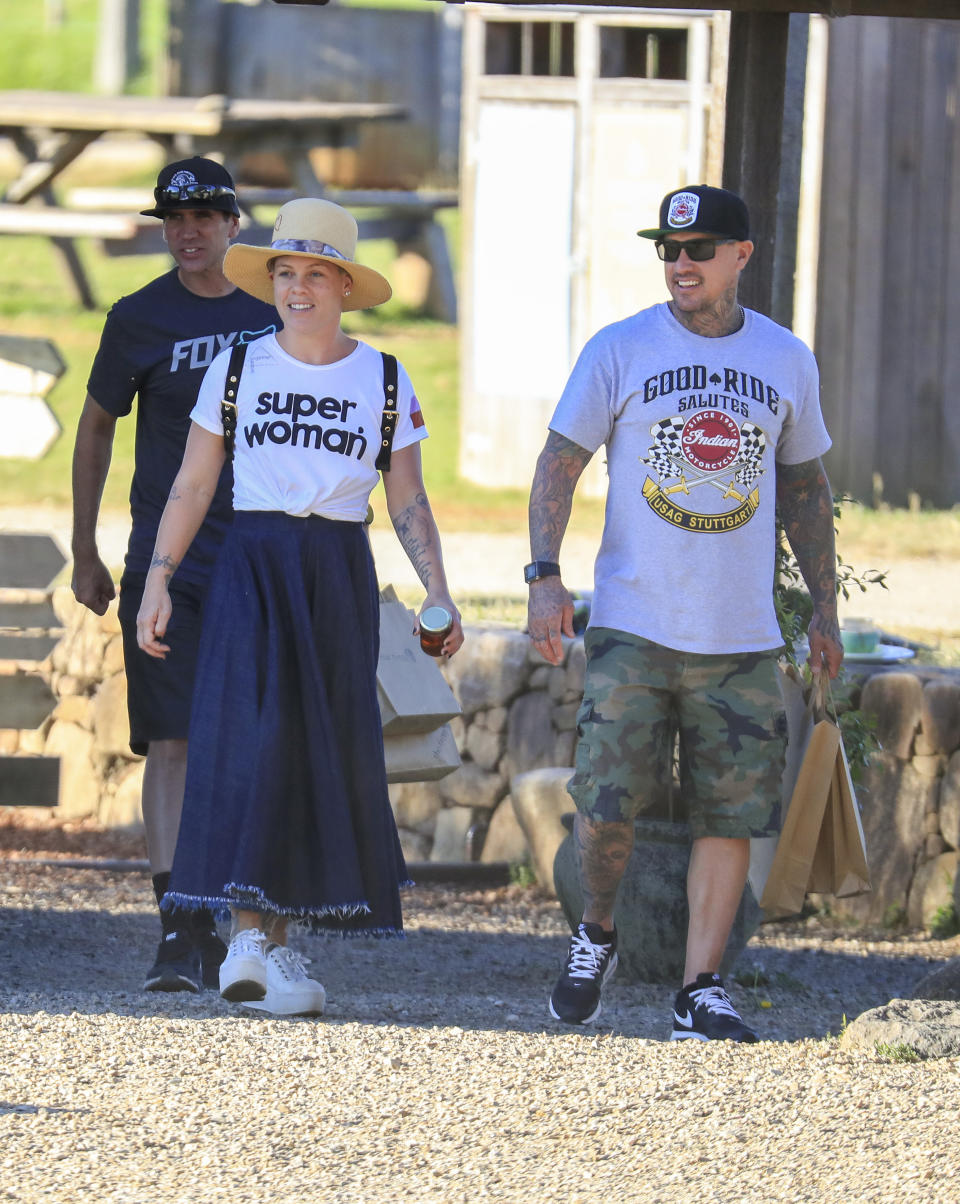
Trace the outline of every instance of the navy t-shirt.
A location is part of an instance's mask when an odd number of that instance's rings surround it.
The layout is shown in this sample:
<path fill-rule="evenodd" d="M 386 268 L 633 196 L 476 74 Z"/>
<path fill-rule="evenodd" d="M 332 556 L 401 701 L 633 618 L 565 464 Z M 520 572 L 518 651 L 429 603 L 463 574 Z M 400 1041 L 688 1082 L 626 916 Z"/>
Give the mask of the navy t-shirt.
<path fill-rule="evenodd" d="M 88 382 L 88 393 L 105 411 L 118 418 L 128 415 L 138 394 L 134 473 L 130 495 L 133 524 L 125 563 L 128 572 L 147 573 L 159 523 L 174 479 L 180 467 L 190 424 L 190 417 L 205 370 L 218 353 L 241 337 L 246 341 L 281 328 L 275 309 L 238 288 L 226 297 L 207 298 L 196 295 L 182 285 L 175 268 L 134 293 L 119 300 L 109 312 Z M 205 521 L 177 572 L 182 580 L 205 583 L 232 514 L 232 476 L 227 463 Z"/>

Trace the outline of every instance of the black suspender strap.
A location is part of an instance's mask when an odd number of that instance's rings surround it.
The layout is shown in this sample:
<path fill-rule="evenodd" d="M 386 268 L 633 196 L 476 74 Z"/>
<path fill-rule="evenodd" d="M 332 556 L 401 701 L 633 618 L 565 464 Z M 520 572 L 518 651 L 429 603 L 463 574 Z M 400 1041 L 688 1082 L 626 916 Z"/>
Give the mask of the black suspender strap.
<path fill-rule="evenodd" d="M 225 452 L 228 460 L 233 460 L 238 415 L 237 406 L 237 393 L 247 350 L 249 343 L 235 343 L 232 347 L 226 375 L 224 395 L 220 408 Z"/>
<path fill-rule="evenodd" d="M 381 444 L 375 464 L 376 469 L 382 472 L 390 471 L 392 445 L 398 418 L 397 404 L 398 380 L 397 359 L 393 356 L 381 352 L 383 364 L 384 407 L 382 412 L 381 431 Z"/>

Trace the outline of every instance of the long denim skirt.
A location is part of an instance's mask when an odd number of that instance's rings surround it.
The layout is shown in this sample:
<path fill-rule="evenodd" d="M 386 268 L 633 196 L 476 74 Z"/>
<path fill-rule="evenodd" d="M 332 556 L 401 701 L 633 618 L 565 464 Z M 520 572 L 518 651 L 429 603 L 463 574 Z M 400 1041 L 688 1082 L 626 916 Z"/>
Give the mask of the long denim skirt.
<path fill-rule="evenodd" d="M 272 512 L 238 512 L 227 536 L 207 595 L 189 733 L 187 779 L 180 832 L 165 906 L 211 907 L 222 919 L 231 907 L 278 913 L 317 929 L 348 935 L 399 935 L 403 928 L 398 891 L 408 878 L 388 797 L 376 677 L 379 642 L 379 596 L 369 545 L 361 524 Z"/>

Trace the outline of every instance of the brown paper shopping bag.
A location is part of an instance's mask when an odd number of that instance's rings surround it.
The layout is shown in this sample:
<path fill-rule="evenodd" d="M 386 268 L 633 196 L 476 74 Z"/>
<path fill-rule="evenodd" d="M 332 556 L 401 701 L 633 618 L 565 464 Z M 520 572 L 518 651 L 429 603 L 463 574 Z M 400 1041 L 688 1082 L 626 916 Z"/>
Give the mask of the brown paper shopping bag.
<path fill-rule="evenodd" d="M 460 707 L 435 660 L 422 652 L 418 639 L 413 633 L 414 614 L 398 600 L 392 586 L 387 586 L 381 592 L 380 615 L 380 654 L 377 672 L 377 689 L 383 729 L 385 761 L 388 782 L 434 781 L 460 767 L 460 755 L 448 721 L 460 712 Z"/>
<path fill-rule="evenodd" d="M 380 613 L 380 653 L 377 671 L 378 696 L 384 735 L 389 736 L 431 732 L 460 713 L 460 708 L 436 661 L 422 651 L 418 637 L 413 634 L 414 613 L 397 599 L 392 587 L 388 586 L 381 592 Z"/>
<path fill-rule="evenodd" d="M 870 879 L 863 830 L 839 727 L 827 716 L 820 690 L 829 687 L 816 682 L 810 697 L 811 713 L 823 715 L 814 723 L 803 757 L 760 904 L 768 920 L 801 912 L 808 890 L 846 896 L 870 890 Z"/>

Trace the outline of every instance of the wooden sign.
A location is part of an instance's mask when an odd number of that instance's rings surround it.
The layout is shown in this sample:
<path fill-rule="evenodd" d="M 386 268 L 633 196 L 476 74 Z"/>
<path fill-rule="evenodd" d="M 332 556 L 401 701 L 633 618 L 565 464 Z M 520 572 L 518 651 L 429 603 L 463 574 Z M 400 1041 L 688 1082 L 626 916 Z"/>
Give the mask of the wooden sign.
<path fill-rule="evenodd" d="M 0 806 L 24 806 L 57 807 L 59 800 L 60 758 L 37 756 L 0 756 Z"/>
<path fill-rule="evenodd" d="M 45 534 L 0 532 L 0 588 L 13 589 L 47 589 L 68 561 L 53 538 Z"/>
<path fill-rule="evenodd" d="M 4 432 L 0 444 L 0 456 L 10 458 L 40 459 L 61 434 L 60 425 L 44 398 L 66 369 L 66 365 L 53 343 L 46 339 L 0 335 L 0 428 Z"/>
<path fill-rule="evenodd" d="M 47 683 L 38 674 L 0 675 L 0 729 L 23 731 L 32 730 L 40 726 L 51 712 L 56 703 L 56 699 Z"/>

